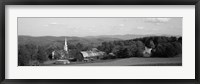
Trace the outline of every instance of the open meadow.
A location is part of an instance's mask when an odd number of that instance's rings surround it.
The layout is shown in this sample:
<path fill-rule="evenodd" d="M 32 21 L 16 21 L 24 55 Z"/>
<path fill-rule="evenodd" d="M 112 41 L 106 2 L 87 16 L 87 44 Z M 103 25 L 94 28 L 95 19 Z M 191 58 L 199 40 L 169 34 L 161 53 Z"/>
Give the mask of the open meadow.
<path fill-rule="evenodd" d="M 158 57 L 152 58 L 148 58 L 134 57 L 121 59 L 105 60 L 101 60 L 93 62 L 86 63 L 82 62 L 77 63 L 65 64 L 53 64 L 53 61 L 49 62 L 49 64 L 44 64 L 44 66 L 106 66 L 104 65 L 109 66 L 182 66 L 182 57 L 180 56 L 176 57 L 166 58 L 156 58 Z"/>

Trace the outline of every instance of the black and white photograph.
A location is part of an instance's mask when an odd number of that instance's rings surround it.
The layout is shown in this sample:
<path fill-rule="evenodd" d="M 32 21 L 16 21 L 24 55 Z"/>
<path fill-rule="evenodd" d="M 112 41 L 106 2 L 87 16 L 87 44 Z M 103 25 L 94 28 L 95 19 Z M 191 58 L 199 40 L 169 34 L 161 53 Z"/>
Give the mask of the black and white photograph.
<path fill-rule="evenodd" d="M 17 17 L 18 45 L 18 66 L 67 66 L 65 67 L 72 66 L 182 66 L 182 17 Z"/>

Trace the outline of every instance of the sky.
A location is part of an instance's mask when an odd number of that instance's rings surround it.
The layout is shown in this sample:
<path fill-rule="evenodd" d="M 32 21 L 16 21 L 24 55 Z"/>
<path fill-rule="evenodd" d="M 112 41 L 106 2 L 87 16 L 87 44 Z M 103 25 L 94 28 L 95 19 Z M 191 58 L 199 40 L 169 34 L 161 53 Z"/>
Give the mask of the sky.
<path fill-rule="evenodd" d="M 116 18 L 76 18 L 28 18 L 24 18 L 20 17 L 22 18 L 18 18 L 18 35 L 40 36 L 76 36 L 81 37 L 88 36 L 109 35 L 124 35 L 128 34 L 145 35 L 151 34 L 156 35 L 181 35 L 182 37 L 182 18 L 180 17 L 170 17 L 172 18 L 166 17 L 159 18 L 153 17 L 154 18 L 150 17 L 151 18 L 145 17 L 142 18 L 138 17 L 136 18 L 132 17 L 122 18 L 124 17 Z"/>

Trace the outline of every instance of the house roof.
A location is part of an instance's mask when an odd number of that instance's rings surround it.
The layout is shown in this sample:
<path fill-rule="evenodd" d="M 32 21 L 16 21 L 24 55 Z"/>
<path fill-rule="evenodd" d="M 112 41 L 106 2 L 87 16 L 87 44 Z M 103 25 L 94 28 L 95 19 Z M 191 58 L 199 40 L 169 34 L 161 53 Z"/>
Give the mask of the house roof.
<path fill-rule="evenodd" d="M 84 58 L 85 57 L 92 57 L 104 55 L 104 52 L 100 51 L 99 52 L 91 51 L 81 51 L 81 52 Z"/>

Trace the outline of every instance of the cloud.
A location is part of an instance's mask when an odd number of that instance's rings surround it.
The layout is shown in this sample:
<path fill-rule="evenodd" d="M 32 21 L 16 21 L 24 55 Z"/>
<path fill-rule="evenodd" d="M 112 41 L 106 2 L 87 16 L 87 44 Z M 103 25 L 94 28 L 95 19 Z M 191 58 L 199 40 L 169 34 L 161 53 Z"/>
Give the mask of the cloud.
<path fill-rule="evenodd" d="M 138 29 L 143 29 L 145 28 L 140 26 L 138 27 L 136 28 Z"/>
<path fill-rule="evenodd" d="M 123 24 L 119 24 L 119 26 L 124 27 L 122 26 L 126 26 Z"/>
<path fill-rule="evenodd" d="M 65 25 L 60 23 L 54 22 L 46 24 L 42 25 L 45 27 L 54 26 L 60 26 Z"/>
<path fill-rule="evenodd" d="M 163 23 L 170 21 L 170 18 L 146 18 L 145 21 L 147 22 L 154 23 L 158 24 Z"/>
<path fill-rule="evenodd" d="M 50 25 L 46 24 L 42 26 L 47 27 Z"/>
<path fill-rule="evenodd" d="M 53 22 L 49 24 L 53 25 L 57 25 L 59 23 Z"/>
<path fill-rule="evenodd" d="M 153 30 L 157 31 L 159 30 L 154 28 Z"/>

